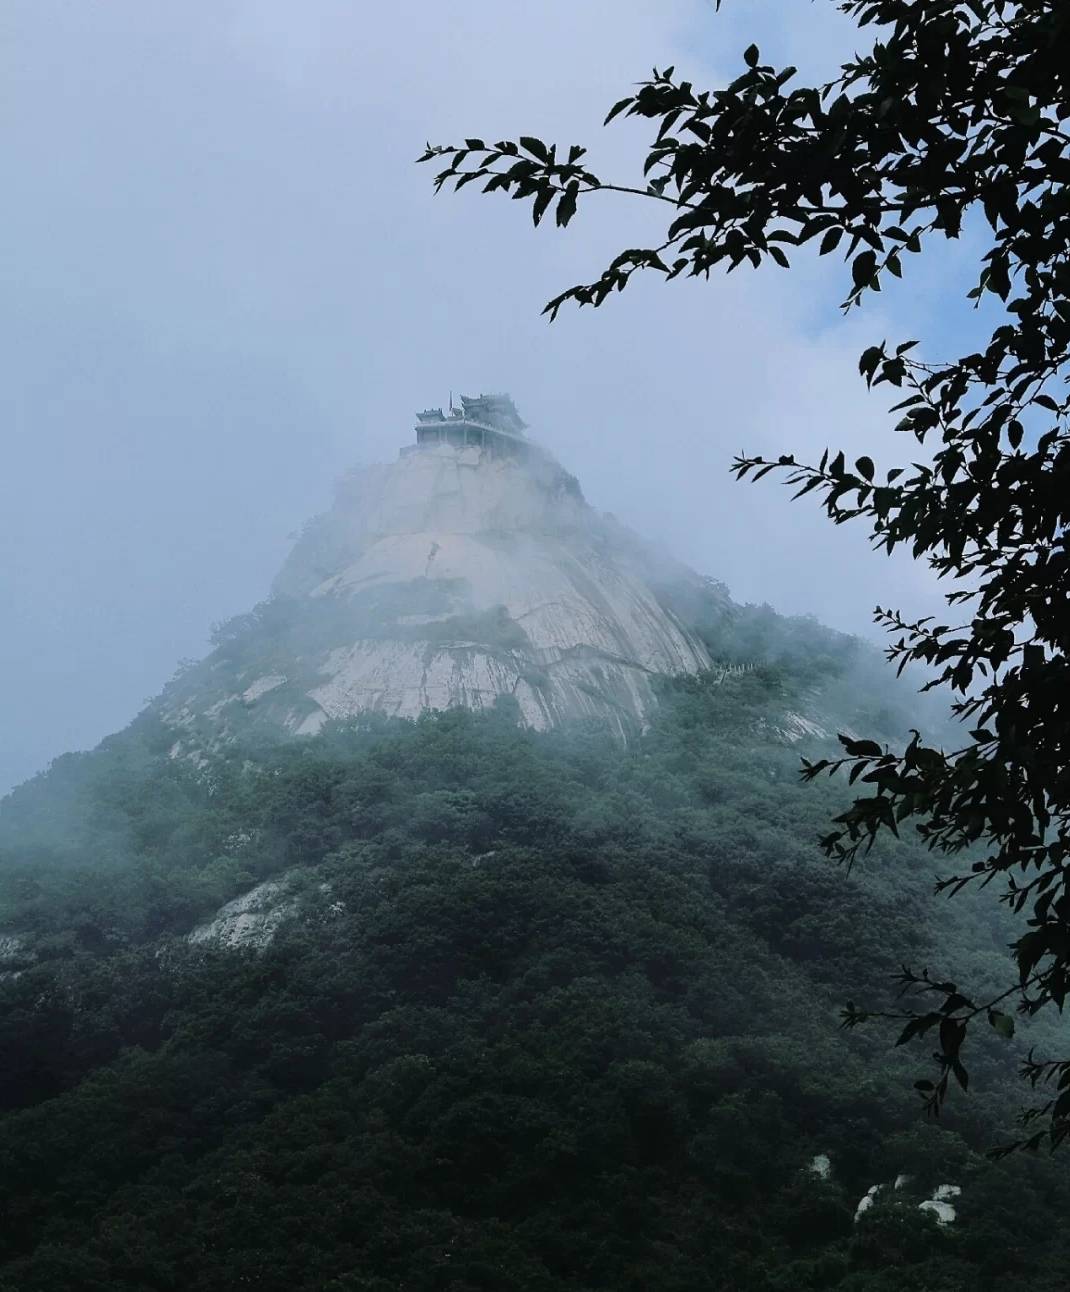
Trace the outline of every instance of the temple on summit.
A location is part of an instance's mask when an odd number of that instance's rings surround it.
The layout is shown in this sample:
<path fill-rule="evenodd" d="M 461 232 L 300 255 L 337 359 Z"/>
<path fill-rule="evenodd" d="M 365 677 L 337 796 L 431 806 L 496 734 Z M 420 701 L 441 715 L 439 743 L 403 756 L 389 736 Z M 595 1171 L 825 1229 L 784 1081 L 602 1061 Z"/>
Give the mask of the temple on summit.
<path fill-rule="evenodd" d="M 266 732 L 312 735 L 326 723 L 370 712 L 416 719 L 424 710 L 490 709 L 503 701 L 525 725 L 540 729 L 578 720 L 596 720 L 623 740 L 644 728 L 658 701 L 657 676 L 700 673 L 711 666 L 706 646 L 677 613 L 678 599 L 705 596 L 705 581 L 589 507 L 575 478 L 532 439 L 508 394 L 482 394 L 418 413 L 415 438 L 393 462 L 366 466 L 343 477 L 330 509 L 307 524 L 275 581 L 265 619 L 256 613 L 198 669 L 182 674 L 164 700 L 166 720 L 174 730 L 176 756 L 214 745 L 252 724 Z"/>
<path fill-rule="evenodd" d="M 450 406 L 448 413 L 437 407 L 417 413 L 416 434 L 418 443 L 407 450 L 448 443 L 455 447 L 475 446 L 493 453 L 513 454 L 526 452 L 529 444 L 524 434 L 526 427 L 509 395 L 502 394 L 481 394 L 477 397 L 461 396 L 461 407 Z"/>

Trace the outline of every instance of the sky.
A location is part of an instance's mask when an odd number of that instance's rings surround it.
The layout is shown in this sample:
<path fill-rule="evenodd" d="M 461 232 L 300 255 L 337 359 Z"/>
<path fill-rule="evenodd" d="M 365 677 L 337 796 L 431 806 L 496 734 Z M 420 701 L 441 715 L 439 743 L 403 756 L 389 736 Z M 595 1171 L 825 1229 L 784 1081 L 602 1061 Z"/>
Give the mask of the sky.
<path fill-rule="evenodd" d="M 844 319 L 838 310 L 848 271 L 832 259 L 701 282 L 639 282 L 599 310 L 565 311 L 552 326 L 539 314 L 545 301 L 658 227 L 643 201 L 598 194 L 565 230 L 533 228 L 526 209 L 476 192 L 433 196 L 430 167 L 413 165 L 425 142 L 525 134 L 588 145 L 594 171 L 627 182 L 637 176 L 647 133 L 634 121 L 600 128 L 607 108 L 658 65 L 712 86 L 739 73 L 743 48 L 756 39 L 769 62 L 796 64 L 807 81 L 827 77 L 858 40 L 828 0 L 668 0 L 395 0 L 384 6 L 349 0 L 108 0 L 6 0 L 0 19 L 0 161 L 6 181 L 0 244 L 0 791 L 126 724 L 183 660 L 204 654 L 210 626 L 261 601 L 300 524 L 329 505 L 333 482 L 346 468 L 391 459 L 410 438 L 414 411 L 463 392 L 509 390 L 538 439 L 578 476 L 590 501 L 729 587 L 734 595 L 868 636 L 875 602 L 927 614 L 941 603 L 929 573 L 908 560 L 873 555 L 861 529 L 837 528 L 771 483 L 737 485 L 727 467 L 739 450 L 817 457 L 828 443 L 890 466 L 901 459 L 883 394 L 868 394 L 857 373 L 857 354 L 875 339 L 954 340 L 970 242 L 928 258 L 923 275 Z"/>

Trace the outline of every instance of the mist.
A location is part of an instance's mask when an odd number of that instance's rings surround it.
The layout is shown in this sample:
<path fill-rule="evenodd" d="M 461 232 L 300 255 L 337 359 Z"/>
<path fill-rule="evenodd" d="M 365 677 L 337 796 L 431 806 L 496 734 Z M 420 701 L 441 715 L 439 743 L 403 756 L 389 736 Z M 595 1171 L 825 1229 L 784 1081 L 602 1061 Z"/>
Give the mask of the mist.
<path fill-rule="evenodd" d="M 2 152 L 9 181 L 2 269 L 5 468 L 0 477 L 0 595 L 7 610 L 0 645 L 0 793 L 68 749 L 87 747 L 126 723 L 184 659 L 205 652 L 210 626 L 262 600 L 302 521 L 328 504 L 333 480 L 347 467 L 392 459 L 410 436 L 413 411 L 463 391 L 509 390 L 536 437 L 578 476 L 589 500 L 747 600 L 868 636 L 875 601 L 927 614 L 940 597 L 924 568 L 872 554 L 866 541 L 774 487 L 735 485 L 727 468 L 736 451 L 818 453 L 829 443 L 897 462 L 883 395 L 868 395 L 856 371 L 859 350 L 884 336 L 954 337 L 946 300 L 959 292 L 962 260 L 944 250 L 909 299 L 885 292 L 881 309 L 839 317 L 845 270 L 827 262 L 700 283 L 639 282 L 604 308 L 541 318 L 543 303 L 654 226 L 640 202 L 589 202 L 566 232 L 532 225 L 514 206 L 473 193 L 435 198 L 429 168 L 413 165 L 425 142 L 520 133 L 589 145 L 596 171 L 635 173 L 646 133 L 626 123 L 601 131 L 605 110 L 654 65 L 673 65 L 704 85 L 733 75 L 757 25 L 769 60 L 797 63 L 807 76 L 828 73 L 851 49 L 831 7 L 772 2 L 721 12 L 694 0 L 546 3 L 540 6 L 473 0 L 446 7 L 408 1 L 375 8 L 332 0 L 235 0 L 204 6 L 14 0 L 4 8 Z"/>

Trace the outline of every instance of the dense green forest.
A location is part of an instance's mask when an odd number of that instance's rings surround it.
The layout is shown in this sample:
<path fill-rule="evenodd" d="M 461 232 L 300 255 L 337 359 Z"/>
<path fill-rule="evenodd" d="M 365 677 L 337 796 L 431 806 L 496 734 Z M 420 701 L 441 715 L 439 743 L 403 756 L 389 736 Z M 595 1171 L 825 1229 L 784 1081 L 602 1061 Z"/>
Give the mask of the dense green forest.
<path fill-rule="evenodd" d="M 332 725 L 312 739 L 271 742 L 260 732 L 194 759 L 167 757 L 173 737 L 153 708 L 91 754 L 69 755 L 8 798 L 0 814 L 0 1290 L 14 1292 L 254 1288 L 272 1292 L 510 1289 L 939 1291 L 1066 1287 L 1069 1186 L 1057 1160 L 1019 1155 L 994 1163 L 983 1151 L 1009 1135 L 1017 1062 L 1030 1037 L 986 1037 L 974 1057 L 970 1094 L 952 1101 L 941 1124 L 924 1121 L 913 1085 L 926 1059 L 881 1028 L 844 1033 L 837 1022 L 846 997 L 887 1004 L 900 962 L 964 966 L 979 986 L 1005 976 L 1007 935 L 990 901 L 933 906 L 934 858 L 908 841 L 883 840 L 850 876 L 823 858 L 814 842 L 849 791 L 836 782 L 802 786 L 788 713 L 903 735 L 911 710 L 868 651 L 815 625 L 754 608 L 700 626 L 723 668 L 665 684 L 655 725 L 625 748 L 594 727 L 540 734 L 520 729 L 510 708 Z M 232 948 L 187 936 L 225 902 L 273 878 L 286 913 L 267 945 Z M 960 1186 L 953 1225 L 918 1207 L 941 1183 Z M 883 1186 L 863 1216 L 854 1211 L 873 1184 Z"/>

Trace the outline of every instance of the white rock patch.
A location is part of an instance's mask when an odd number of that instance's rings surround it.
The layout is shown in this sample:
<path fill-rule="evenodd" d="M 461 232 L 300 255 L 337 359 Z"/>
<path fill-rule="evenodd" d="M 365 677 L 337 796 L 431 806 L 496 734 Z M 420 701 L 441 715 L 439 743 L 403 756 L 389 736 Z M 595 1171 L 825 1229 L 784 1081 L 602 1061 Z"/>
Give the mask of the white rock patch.
<path fill-rule="evenodd" d="M 533 445 L 529 456 L 502 457 L 471 447 L 440 445 L 404 453 L 397 462 L 353 472 L 341 483 L 333 510 L 309 527 L 276 581 L 276 593 L 291 600 L 336 604 L 335 624 L 353 624 L 310 648 L 302 668 L 313 710 L 286 707 L 273 693 L 288 680 L 281 671 L 254 678 L 239 697 L 246 706 L 256 704 L 296 735 L 314 734 L 328 718 L 348 718 L 369 710 L 411 718 L 428 709 L 489 708 L 502 695 L 516 699 L 525 724 L 543 729 L 572 718 L 607 718 L 619 731 L 644 725 L 656 702 L 653 675 L 700 672 L 712 663 L 703 644 L 665 609 L 650 586 L 654 575 L 698 583 L 698 576 L 647 549 L 624 529 L 588 506 L 572 477 Z M 208 697 L 196 705 L 204 715 L 220 714 L 220 697 Z"/>
<path fill-rule="evenodd" d="M 961 1196 L 961 1187 L 954 1185 L 945 1184 L 940 1186 L 935 1190 L 932 1198 L 919 1204 L 919 1210 L 934 1213 L 939 1224 L 946 1225 L 953 1223 L 957 1217 L 956 1209 L 949 1200 Z"/>
<path fill-rule="evenodd" d="M 790 712 L 785 715 L 784 724 L 776 728 L 779 735 L 789 743 L 795 743 L 803 739 L 810 738 L 823 739 L 828 737 L 830 733 L 819 724 L 796 712 Z"/>
<path fill-rule="evenodd" d="M 286 683 L 287 679 L 285 675 L 270 674 L 261 677 L 256 680 L 242 693 L 241 698 L 245 704 L 252 704 L 262 696 L 271 692 Z M 218 706 L 213 707 L 218 713 Z"/>
<path fill-rule="evenodd" d="M 937 1187 L 934 1191 L 932 1197 L 918 1204 L 918 1210 L 934 1214 L 940 1225 L 949 1225 L 956 1220 L 957 1212 L 950 1199 L 960 1197 L 962 1190 L 958 1185 L 945 1184 Z M 858 1203 L 854 1218 L 856 1222 L 874 1205 L 878 1194 L 885 1186 L 878 1184 L 872 1186 Z M 909 1185 L 911 1176 L 900 1173 L 896 1178 L 892 1187 L 894 1191 L 901 1191 Z"/>
<path fill-rule="evenodd" d="M 828 1180 L 831 1176 L 831 1162 L 829 1156 L 825 1154 L 818 1154 L 813 1157 L 808 1165 L 808 1170 L 814 1175 L 823 1180 Z"/>
<path fill-rule="evenodd" d="M 854 1218 L 856 1223 L 874 1204 L 877 1195 L 883 1186 L 878 1184 L 872 1186 L 858 1203 Z"/>
<path fill-rule="evenodd" d="M 223 947 L 261 949 L 269 945 L 283 921 L 292 916 L 296 909 L 296 901 L 287 895 L 287 885 L 281 881 L 269 880 L 225 904 L 212 919 L 198 926 L 188 936 L 188 941 L 193 944 L 214 943 Z"/>

